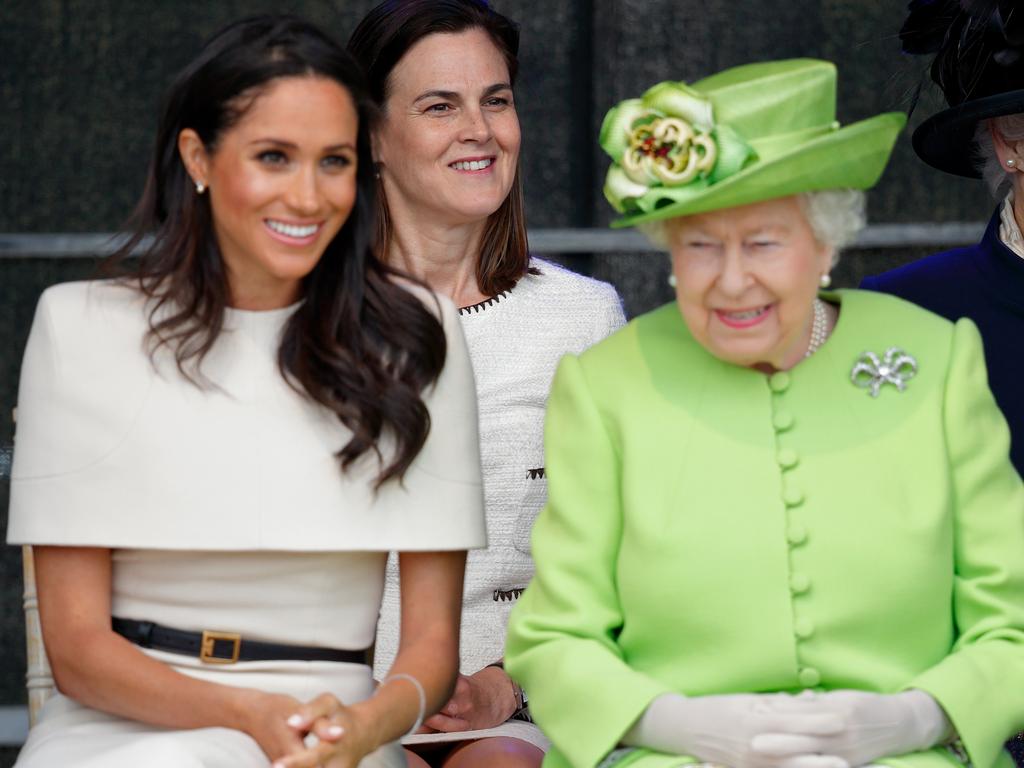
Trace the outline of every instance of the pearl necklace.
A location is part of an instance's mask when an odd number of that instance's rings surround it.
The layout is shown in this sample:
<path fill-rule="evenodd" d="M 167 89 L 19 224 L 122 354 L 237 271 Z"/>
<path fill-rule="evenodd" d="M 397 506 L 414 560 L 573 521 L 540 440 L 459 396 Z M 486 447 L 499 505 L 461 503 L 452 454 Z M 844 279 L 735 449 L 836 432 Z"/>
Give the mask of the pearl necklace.
<path fill-rule="evenodd" d="M 813 316 L 811 333 L 807 350 L 804 357 L 808 358 L 820 348 L 828 338 L 828 318 L 825 303 L 820 298 L 815 298 L 813 305 Z"/>

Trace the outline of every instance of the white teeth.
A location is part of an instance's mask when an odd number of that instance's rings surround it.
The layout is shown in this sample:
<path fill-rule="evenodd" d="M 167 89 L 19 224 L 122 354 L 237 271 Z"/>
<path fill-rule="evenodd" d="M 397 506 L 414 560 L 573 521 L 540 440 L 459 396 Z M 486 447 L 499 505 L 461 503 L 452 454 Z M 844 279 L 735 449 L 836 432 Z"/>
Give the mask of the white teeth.
<path fill-rule="evenodd" d="M 300 226 L 287 224 L 273 220 L 266 220 L 267 226 L 276 232 L 295 238 L 302 238 L 307 237 L 315 233 L 319 229 L 317 225 Z"/>
<path fill-rule="evenodd" d="M 493 159 L 488 158 L 483 160 L 475 161 L 460 161 L 456 162 L 451 165 L 454 169 L 462 171 L 466 170 L 473 171 L 481 170 L 487 168 L 493 163 Z"/>
<path fill-rule="evenodd" d="M 768 309 L 765 307 L 741 312 L 733 312 L 725 313 L 730 318 L 738 320 L 745 320 L 757 317 L 763 314 Z"/>

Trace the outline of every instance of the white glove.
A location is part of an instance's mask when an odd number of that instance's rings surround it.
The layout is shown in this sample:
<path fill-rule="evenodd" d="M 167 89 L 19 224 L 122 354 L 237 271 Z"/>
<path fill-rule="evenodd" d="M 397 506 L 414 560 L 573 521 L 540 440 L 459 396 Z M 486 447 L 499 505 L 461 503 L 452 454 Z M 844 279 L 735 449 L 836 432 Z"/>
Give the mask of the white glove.
<path fill-rule="evenodd" d="M 824 693 L 804 693 L 792 700 L 816 704 L 816 712 L 840 716 L 845 726 L 837 732 L 816 734 L 797 734 L 764 731 L 753 740 L 753 750 L 760 755 L 788 755 L 798 752 L 822 753 L 840 757 L 852 766 L 861 766 L 879 758 L 895 756 L 930 748 L 952 735 L 952 727 L 944 712 L 930 695 L 920 690 L 912 690 L 896 694 L 879 694 L 850 690 L 840 690 Z M 788 708 L 791 702 L 780 702 L 778 706 Z"/>
<path fill-rule="evenodd" d="M 672 754 L 691 755 L 703 761 L 738 768 L 850 768 L 845 760 L 832 754 L 821 755 L 802 748 L 802 742 L 794 750 L 786 751 L 781 743 L 767 753 L 753 750 L 752 743 L 763 734 L 790 735 L 804 739 L 829 737 L 842 733 L 845 723 L 842 714 L 822 711 L 816 703 L 784 694 L 740 694 L 703 696 L 688 698 L 678 694 L 664 694 L 654 700 L 622 740 L 625 745 L 643 747 Z"/>

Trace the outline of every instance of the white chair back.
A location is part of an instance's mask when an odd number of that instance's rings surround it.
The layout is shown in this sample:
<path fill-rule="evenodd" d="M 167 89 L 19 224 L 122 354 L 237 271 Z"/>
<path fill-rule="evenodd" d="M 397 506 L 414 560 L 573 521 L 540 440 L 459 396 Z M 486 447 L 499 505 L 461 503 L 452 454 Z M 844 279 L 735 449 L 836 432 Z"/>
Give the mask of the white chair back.
<path fill-rule="evenodd" d="M 29 725 L 33 726 L 43 705 L 56 689 L 44 644 L 39 613 L 33 554 L 31 546 L 22 546 L 23 568 L 23 582 L 24 586 L 23 599 L 27 653 L 26 683 L 28 698 Z M 10 477 L 12 446 L 0 446 L 0 479 Z M 17 423 L 17 409 L 12 410 L 12 422 Z"/>
<path fill-rule="evenodd" d="M 30 726 L 35 724 L 40 710 L 45 702 L 55 692 L 55 685 L 45 649 L 40 620 L 36 587 L 33 555 L 31 546 L 24 546 L 22 550 L 24 579 L 24 607 L 27 649 L 27 665 L 26 684 L 27 688 Z"/>

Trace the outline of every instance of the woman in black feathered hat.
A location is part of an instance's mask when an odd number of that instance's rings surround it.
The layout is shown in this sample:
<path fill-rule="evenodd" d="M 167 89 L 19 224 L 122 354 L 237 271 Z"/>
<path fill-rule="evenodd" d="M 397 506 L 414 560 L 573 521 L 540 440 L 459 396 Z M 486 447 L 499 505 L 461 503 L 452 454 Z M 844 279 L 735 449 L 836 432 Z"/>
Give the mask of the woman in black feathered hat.
<path fill-rule="evenodd" d="M 912 0 L 900 37 L 906 54 L 933 55 L 931 78 L 942 88 L 949 107 L 925 120 L 913 134 L 913 146 L 920 158 L 935 168 L 954 175 L 985 179 L 999 202 L 980 244 L 933 255 L 863 282 L 863 287 L 895 294 L 953 320 L 967 316 L 977 324 L 984 340 L 990 386 L 1010 425 L 1012 435 L 1011 458 L 1018 471 L 1024 473 L 1024 398 L 1018 393 L 1024 377 L 1024 357 L 1019 351 L 1024 334 L 1024 175 L 1024 3 L 1019 0 Z"/>

